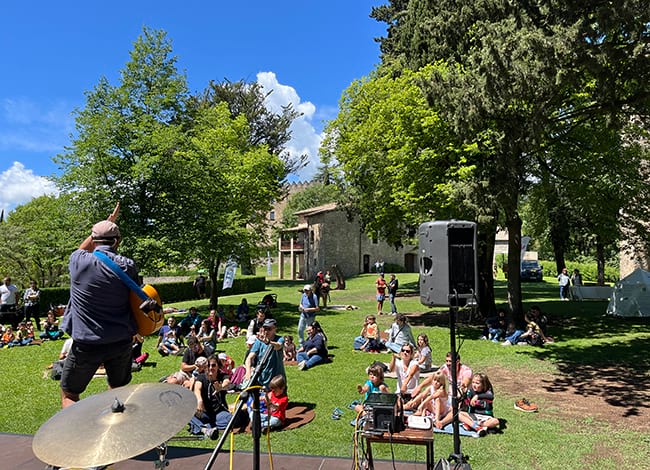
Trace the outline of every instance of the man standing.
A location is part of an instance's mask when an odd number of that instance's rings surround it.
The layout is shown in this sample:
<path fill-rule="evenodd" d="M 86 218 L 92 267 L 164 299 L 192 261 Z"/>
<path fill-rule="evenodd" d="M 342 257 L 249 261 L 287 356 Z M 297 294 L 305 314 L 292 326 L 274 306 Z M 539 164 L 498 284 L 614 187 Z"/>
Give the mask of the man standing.
<path fill-rule="evenodd" d="M 11 283 L 11 277 L 5 277 L 2 285 L 0 285 L 0 313 L 6 314 L 0 316 L 4 318 L 8 318 L 13 328 L 16 329 L 20 320 L 18 317 L 17 308 L 18 295 L 19 291 L 17 287 Z"/>
<path fill-rule="evenodd" d="M 397 290 L 399 286 L 399 282 L 396 278 L 395 274 L 391 274 L 390 278 L 390 282 L 388 284 L 388 289 L 389 299 L 391 307 L 391 315 L 395 316 L 398 312 L 395 303 L 395 298 Z"/>
<path fill-rule="evenodd" d="M 40 321 L 39 303 L 40 299 L 40 290 L 37 285 L 36 281 L 32 280 L 30 282 L 30 287 L 26 289 L 23 295 L 24 315 L 24 321 L 29 321 L 33 317 L 38 329 L 41 330 Z"/>
<path fill-rule="evenodd" d="M 560 293 L 560 299 L 564 301 L 568 301 L 569 299 L 570 279 L 568 275 L 567 268 L 563 267 L 561 272 L 558 276 L 558 280 Z"/>
<path fill-rule="evenodd" d="M 130 278 L 139 283 L 138 272 L 134 261 L 116 253 L 121 240 L 119 227 L 115 224 L 119 211 L 119 202 L 109 217 L 93 226 L 91 234 L 70 257 L 69 265 L 70 277 L 70 300 L 60 328 L 73 338 L 73 343 L 64 365 L 61 380 L 62 408 L 66 408 L 78 401 L 100 365 L 104 365 L 109 387 L 114 388 L 127 385 L 131 381 L 132 341 L 136 328 L 129 301 L 129 288 L 93 251 L 98 250 L 114 261 Z"/>
<path fill-rule="evenodd" d="M 268 391 L 270 382 L 273 377 L 280 375 L 286 378 L 283 360 L 283 353 L 284 339 L 276 334 L 277 327 L 277 323 L 275 319 L 266 319 L 263 324 L 262 328 L 258 334 L 258 337 L 246 357 L 245 364 L 246 370 L 245 381 L 248 382 L 253 374 L 254 365 L 257 360 L 261 360 L 269 347 L 274 348 L 268 359 L 261 370 L 258 381 L 263 388 Z"/>
<path fill-rule="evenodd" d="M 314 322 L 316 317 L 316 312 L 320 310 L 317 296 L 312 291 L 312 286 L 307 283 L 304 287 L 299 306 L 300 315 L 298 327 L 299 348 L 304 344 L 304 335 L 306 327 Z"/>
<path fill-rule="evenodd" d="M 383 305 L 385 298 L 385 294 L 387 286 L 384 278 L 384 274 L 380 274 L 375 283 L 376 290 L 377 310 L 377 315 L 383 315 Z"/>

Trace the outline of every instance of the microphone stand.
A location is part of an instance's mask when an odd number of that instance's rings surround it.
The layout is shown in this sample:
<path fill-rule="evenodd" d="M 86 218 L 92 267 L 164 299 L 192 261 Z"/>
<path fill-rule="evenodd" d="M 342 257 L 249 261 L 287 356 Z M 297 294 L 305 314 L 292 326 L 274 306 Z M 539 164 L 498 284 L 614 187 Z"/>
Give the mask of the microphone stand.
<path fill-rule="evenodd" d="M 253 413 L 251 427 L 253 442 L 253 470 L 260 470 L 260 448 L 261 426 L 260 403 L 259 382 L 259 377 L 264 367 L 274 351 L 273 347 L 270 343 L 259 361 L 254 372 L 251 377 L 245 390 L 241 393 L 233 414 L 233 416 L 222 433 L 220 439 L 203 470 L 210 470 L 234 425 L 234 421 L 240 412 L 248 397 L 248 393 L 253 393 Z"/>

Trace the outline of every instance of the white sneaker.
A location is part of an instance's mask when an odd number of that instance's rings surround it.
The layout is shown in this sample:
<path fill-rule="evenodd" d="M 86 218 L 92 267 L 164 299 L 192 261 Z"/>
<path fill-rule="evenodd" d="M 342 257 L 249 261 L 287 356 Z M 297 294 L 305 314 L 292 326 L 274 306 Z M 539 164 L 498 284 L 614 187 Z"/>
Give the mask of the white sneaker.
<path fill-rule="evenodd" d="M 218 429 L 215 427 L 207 427 L 207 426 L 201 428 L 202 432 L 205 436 L 205 437 L 210 439 L 211 440 L 216 440 L 218 437 Z"/>
<path fill-rule="evenodd" d="M 510 346 L 513 344 L 508 340 L 506 340 L 502 343 L 500 344 L 503 346 Z"/>
<path fill-rule="evenodd" d="M 298 363 L 298 369 L 300 370 L 304 370 L 306 363 L 305 361 L 302 361 Z"/>

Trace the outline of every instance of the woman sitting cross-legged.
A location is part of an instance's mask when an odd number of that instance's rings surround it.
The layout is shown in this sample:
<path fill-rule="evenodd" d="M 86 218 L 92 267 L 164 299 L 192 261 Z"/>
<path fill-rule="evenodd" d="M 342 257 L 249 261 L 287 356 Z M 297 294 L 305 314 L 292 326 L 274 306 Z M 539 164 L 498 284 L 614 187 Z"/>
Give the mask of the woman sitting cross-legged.
<path fill-rule="evenodd" d="M 327 339 L 320 325 L 316 320 L 306 327 L 308 337 L 300 348 L 298 349 L 297 354 L 298 368 L 301 370 L 306 370 L 319 364 L 326 362 L 328 358 Z"/>

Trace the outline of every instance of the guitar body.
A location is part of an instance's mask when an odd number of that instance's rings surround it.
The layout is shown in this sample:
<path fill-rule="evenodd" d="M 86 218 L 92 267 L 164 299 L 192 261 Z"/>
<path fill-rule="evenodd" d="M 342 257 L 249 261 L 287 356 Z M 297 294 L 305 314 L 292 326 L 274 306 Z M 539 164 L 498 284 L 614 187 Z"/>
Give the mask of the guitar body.
<path fill-rule="evenodd" d="M 140 309 L 142 301 L 138 295 L 131 291 L 129 297 L 132 312 L 137 324 L 137 332 L 142 336 L 148 336 L 158 331 L 163 325 L 165 320 L 163 312 L 161 307 L 160 312 L 153 311 L 145 312 Z M 153 286 L 147 284 L 142 287 L 142 289 L 148 296 L 156 301 L 156 303 L 162 307 L 162 303 L 159 295 Z"/>

